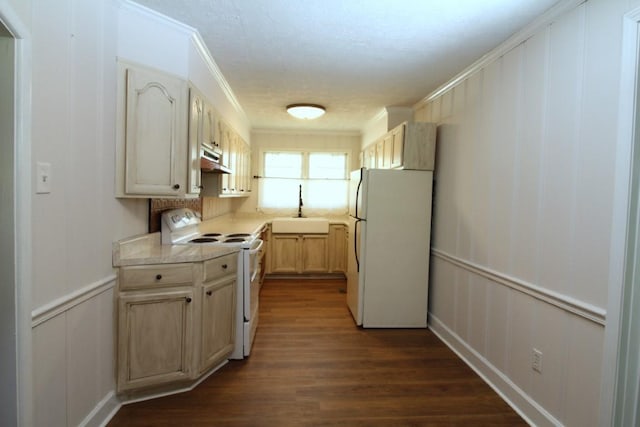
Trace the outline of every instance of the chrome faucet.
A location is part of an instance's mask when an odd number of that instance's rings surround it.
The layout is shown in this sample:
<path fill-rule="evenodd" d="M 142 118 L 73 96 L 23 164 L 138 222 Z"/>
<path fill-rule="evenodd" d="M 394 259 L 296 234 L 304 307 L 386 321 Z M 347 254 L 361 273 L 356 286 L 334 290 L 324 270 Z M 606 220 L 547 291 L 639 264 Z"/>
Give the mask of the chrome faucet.
<path fill-rule="evenodd" d="M 303 204 L 302 193 L 302 186 L 300 183 L 299 188 L 299 200 L 298 213 L 297 217 L 300 218 L 302 217 L 302 208 Z"/>

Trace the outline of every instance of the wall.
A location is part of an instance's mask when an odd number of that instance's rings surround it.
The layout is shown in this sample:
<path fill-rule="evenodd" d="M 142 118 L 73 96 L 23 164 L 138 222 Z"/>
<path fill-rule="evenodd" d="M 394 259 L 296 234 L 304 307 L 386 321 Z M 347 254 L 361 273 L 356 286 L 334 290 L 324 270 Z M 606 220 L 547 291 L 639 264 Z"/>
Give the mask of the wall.
<path fill-rule="evenodd" d="M 0 409 L 0 419 L 9 424 L 17 424 L 18 417 L 17 410 L 17 333 L 16 291 L 15 214 L 15 173 L 14 160 L 15 156 L 14 139 L 14 77 L 15 55 L 14 38 L 10 37 L 4 25 L 0 21 L 0 73 L 3 77 L 0 81 L 0 341 L 2 345 L 0 349 L 0 376 L 3 380 L 0 389 L 3 403 Z"/>
<path fill-rule="evenodd" d="M 599 413 L 604 327 L 606 323 L 607 292 L 613 196 L 613 175 L 616 134 L 622 15 L 634 6 L 626 0 L 591 0 L 565 12 L 502 55 L 469 70 L 463 77 L 429 97 L 416 111 L 415 120 L 439 122 L 436 167 L 430 313 L 430 326 L 536 424 L 596 425 Z M 543 352 L 543 373 L 532 371 L 532 348 Z"/>
<path fill-rule="evenodd" d="M 87 2 L 79 0 L 50 1 L 34 0 L 26 10 L 25 22 L 30 23 L 32 55 L 32 111 L 31 124 L 32 172 L 38 160 L 52 164 L 51 194 L 32 194 L 32 292 L 34 425 L 77 425 L 92 418 L 94 410 L 112 399 L 114 389 L 113 360 L 113 290 L 115 279 L 111 263 L 111 243 L 126 236 L 144 232 L 146 228 L 146 201 L 129 200 L 121 201 L 114 198 L 115 65 L 117 34 L 117 1 Z"/>
<path fill-rule="evenodd" d="M 350 154 L 351 170 L 359 168 L 359 157 L 361 138 L 360 133 L 328 132 L 313 132 L 256 130 L 251 132 L 251 151 L 252 173 L 258 176 L 261 172 L 261 163 L 262 153 L 266 150 L 297 150 L 301 149 L 308 150 L 345 150 Z M 253 179 L 253 189 L 251 197 L 242 200 L 237 208 L 236 212 L 253 213 L 257 212 L 258 196 L 258 181 Z"/>

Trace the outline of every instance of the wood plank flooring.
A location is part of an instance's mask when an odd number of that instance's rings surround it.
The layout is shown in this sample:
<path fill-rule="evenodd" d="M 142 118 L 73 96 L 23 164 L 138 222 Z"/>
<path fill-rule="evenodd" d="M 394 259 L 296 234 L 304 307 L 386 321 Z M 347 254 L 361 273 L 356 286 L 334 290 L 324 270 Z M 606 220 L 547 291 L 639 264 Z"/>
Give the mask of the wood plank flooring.
<path fill-rule="evenodd" d="M 123 406 L 108 426 L 459 426 L 498 425 L 513 426 L 527 425 L 508 405 L 430 331 L 423 329 L 362 329 L 355 326 L 345 302 L 345 282 L 340 280 L 266 280 L 261 293 L 259 326 L 251 356 L 243 361 L 231 361 L 191 392 Z"/>

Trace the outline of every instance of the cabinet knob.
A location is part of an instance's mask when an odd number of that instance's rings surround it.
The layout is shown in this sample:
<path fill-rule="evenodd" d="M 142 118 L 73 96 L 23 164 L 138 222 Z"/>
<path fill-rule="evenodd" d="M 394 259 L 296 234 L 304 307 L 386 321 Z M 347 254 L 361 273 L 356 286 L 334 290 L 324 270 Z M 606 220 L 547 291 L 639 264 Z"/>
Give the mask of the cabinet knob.
<path fill-rule="evenodd" d="M 212 291 L 210 290 L 206 292 L 207 297 L 208 296 L 211 296 L 212 295 Z"/>
<path fill-rule="evenodd" d="M 228 267 L 228 265 L 227 264 L 223 264 L 222 267 L 223 269 L 227 269 Z"/>
<path fill-rule="evenodd" d="M 160 280 L 162 279 L 162 275 L 160 274 L 158 274 L 155 276 L 156 280 Z"/>
<path fill-rule="evenodd" d="M 203 185 L 199 185 L 198 187 L 199 189 L 203 189 L 205 187 Z"/>
<path fill-rule="evenodd" d="M 189 303 L 192 301 L 192 298 L 188 297 L 186 297 L 185 300 L 188 304 Z"/>
<path fill-rule="evenodd" d="M 179 184 L 175 184 L 174 186 L 173 184 L 173 189 L 177 190 L 181 187 L 180 186 Z"/>

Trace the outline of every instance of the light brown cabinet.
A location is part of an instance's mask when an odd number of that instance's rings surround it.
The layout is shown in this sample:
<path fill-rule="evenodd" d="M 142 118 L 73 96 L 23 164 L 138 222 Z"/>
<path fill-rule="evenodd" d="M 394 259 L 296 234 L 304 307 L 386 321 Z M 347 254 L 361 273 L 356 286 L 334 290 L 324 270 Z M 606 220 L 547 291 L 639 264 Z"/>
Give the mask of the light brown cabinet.
<path fill-rule="evenodd" d="M 153 69 L 120 62 L 118 68 L 116 161 L 116 197 L 183 197 L 192 195 L 188 180 L 193 163 L 193 156 L 200 154 L 188 149 L 188 105 L 189 95 L 187 82 L 179 78 Z"/>
<path fill-rule="evenodd" d="M 117 348 L 117 389 L 119 393 L 132 392 L 160 386 L 169 387 L 174 383 L 178 385 L 197 379 L 201 374 L 224 361 L 233 352 L 235 341 L 235 329 L 237 273 L 237 253 L 233 253 L 203 262 L 120 267 L 118 275 L 116 344 Z"/>
<path fill-rule="evenodd" d="M 277 274 L 327 273 L 329 269 L 328 235 L 320 234 L 316 235 L 312 234 L 271 234 L 271 272 Z"/>
<path fill-rule="evenodd" d="M 216 365 L 232 352 L 234 347 L 235 325 L 233 313 L 236 306 L 236 280 L 233 276 L 226 279 L 204 283 L 201 289 L 201 298 L 202 302 L 200 356 L 199 372 L 203 372 Z"/>
<path fill-rule="evenodd" d="M 329 229 L 329 273 L 344 273 L 347 271 L 348 227 L 342 224 L 330 224 Z"/>
<path fill-rule="evenodd" d="M 194 297 L 192 288 L 184 288 L 179 290 L 147 292 L 142 294 L 120 295 L 118 307 L 118 391 L 134 389 L 185 380 L 192 377 L 192 366 Z"/>
<path fill-rule="evenodd" d="M 250 148 L 249 144 L 232 128 L 223 120 L 219 120 L 219 137 L 220 141 L 219 145 L 222 152 L 222 164 L 231 170 L 231 174 L 203 174 L 203 188 L 201 194 L 205 196 L 226 197 L 249 197 L 252 190 L 252 176 L 251 171 Z"/>
<path fill-rule="evenodd" d="M 436 124 L 419 122 L 413 123 L 404 122 L 388 132 L 376 141 L 364 148 L 362 155 L 364 162 L 363 166 L 371 168 L 386 169 L 392 169 L 434 170 L 436 134 Z"/>

